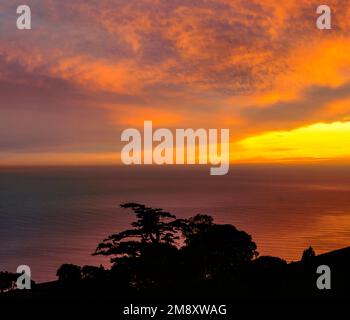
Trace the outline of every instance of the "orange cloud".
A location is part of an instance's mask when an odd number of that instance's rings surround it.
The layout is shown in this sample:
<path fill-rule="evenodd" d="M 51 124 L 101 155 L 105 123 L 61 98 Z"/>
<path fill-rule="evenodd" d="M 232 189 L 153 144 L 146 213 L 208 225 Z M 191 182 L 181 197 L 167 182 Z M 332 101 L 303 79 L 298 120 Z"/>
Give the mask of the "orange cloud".
<path fill-rule="evenodd" d="M 345 121 L 350 111 L 347 85 L 350 81 L 350 37 L 348 32 L 350 24 L 350 10 L 339 0 L 329 0 L 334 16 L 332 30 L 320 31 L 315 26 L 317 1 L 257 1 L 204 0 L 192 2 L 187 0 L 171 1 L 146 0 L 113 2 L 106 0 L 91 3 L 79 0 L 72 3 L 62 1 L 58 3 L 48 2 L 36 10 L 38 22 L 35 29 L 25 35 L 13 29 L 13 22 L 6 13 L 0 26 L 4 34 L 1 43 L 1 68 L 0 79 L 4 94 L 3 108 L 17 109 L 16 93 L 7 86 L 16 84 L 23 93 L 33 92 L 33 83 L 47 95 L 31 97 L 43 114 L 62 107 L 60 103 L 53 103 L 50 97 L 60 95 L 64 86 L 80 92 L 72 98 L 72 108 L 86 106 L 86 113 L 98 110 L 106 115 L 98 118 L 96 128 L 111 124 L 119 131 L 125 126 L 136 126 L 149 118 L 161 126 L 205 128 L 230 127 L 232 144 L 243 139 L 273 131 L 289 131 L 315 123 Z M 12 9 L 11 5 L 1 3 L 1 12 L 9 13 Z M 82 134 L 71 138 L 78 144 L 88 138 Z M 40 126 L 42 132 L 37 135 L 50 137 L 48 128 Z M 19 124 L 24 115 L 18 111 Z M 22 142 L 24 154 L 29 151 Z M 96 152 L 102 147 L 96 144 Z M 15 127 L 10 133 L 16 135 Z M 17 134 L 22 131 L 18 126 Z"/>

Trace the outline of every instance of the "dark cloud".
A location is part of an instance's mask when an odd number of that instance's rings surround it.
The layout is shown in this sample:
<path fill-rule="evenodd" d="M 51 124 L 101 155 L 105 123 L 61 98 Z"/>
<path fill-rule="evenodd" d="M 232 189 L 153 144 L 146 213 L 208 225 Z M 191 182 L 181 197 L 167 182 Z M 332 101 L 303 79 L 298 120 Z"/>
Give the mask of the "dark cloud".
<path fill-rule="evenodd" d="M 266 124 L 271 123 L 276 123 L 283 127 L 287 123 L 304 122 L 309 119 L 313 119 L 321 114 L 320 113 L 329 103 L 348 98 L 350 98 L 350 83 L 345 84 L 337 87 L 315 86 L 305 89 L 299 100 L 287 102 L 278 102 L 271 105 L 260 106 L 259 108 L 252 106 L 246 108 L 240 113 L 250 121 L 255 122 L 262 122 Z"/>

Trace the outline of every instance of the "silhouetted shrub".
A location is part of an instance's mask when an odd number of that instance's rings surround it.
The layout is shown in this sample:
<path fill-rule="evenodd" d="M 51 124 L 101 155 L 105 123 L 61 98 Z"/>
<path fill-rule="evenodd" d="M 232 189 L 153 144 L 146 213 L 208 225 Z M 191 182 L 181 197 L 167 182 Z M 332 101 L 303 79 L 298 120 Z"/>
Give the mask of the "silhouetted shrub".
<path fill-rule="evenodd" d="M 58 277 L 60 282 L 73 284 L 78 283 L 81 279 L 81 267 L 76 265 L 70 264 L 63 264 L 57 271 L 57 275 Z"/>
<path fill-rule="evenodd" d="M 316 255 L 314 250 L 310 245 L 310 247 L 304 250 L 302 256 L 301 261 L 306 264 L 311 262 L 311 261 Z"/>

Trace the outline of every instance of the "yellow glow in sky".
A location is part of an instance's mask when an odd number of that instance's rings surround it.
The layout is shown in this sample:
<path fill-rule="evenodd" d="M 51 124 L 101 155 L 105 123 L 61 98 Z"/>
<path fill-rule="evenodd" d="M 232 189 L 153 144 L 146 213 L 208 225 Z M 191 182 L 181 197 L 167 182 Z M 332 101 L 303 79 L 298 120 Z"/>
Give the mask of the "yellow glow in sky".
<path fill-rule="evenodd" d="M 232 150 L 234 159 L 245 160 L 251 159 L 262 160 L 266 159 L 273 160 L 327 159 L 338 158 L 350 158 L 350 121 L 345 122 L 319 123 L 287 131 L 277 131 L 265 133 L 257 136 L 247 138 L 242 140 L 237 144 L 236 151 Z"/>

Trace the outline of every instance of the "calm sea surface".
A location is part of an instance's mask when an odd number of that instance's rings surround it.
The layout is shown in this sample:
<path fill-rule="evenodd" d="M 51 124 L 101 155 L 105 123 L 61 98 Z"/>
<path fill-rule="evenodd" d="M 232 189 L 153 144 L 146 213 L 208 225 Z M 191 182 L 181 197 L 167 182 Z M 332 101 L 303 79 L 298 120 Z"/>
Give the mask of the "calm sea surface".
<path fill-rule="evenodd" d="M 55 279 L 57 268 L 63 263 L 108 265 L 108 258 L 90 256 L 99 241 L 111 233 L 127 228 L 134 217 L 130 211 L 118 207 L 121 202 L 138 202 L 168 210 L 180 217 L 187 217 L 200 213 L 211 214 L 217 223 L 230 223 L 252 235 L 261 255 L 277 255 L 289 261 L 299 259 L 303 249 L 312 244 L 318 253 L 350 245 L 350 167 L 323 166 L 232 166 L 228 176 L 209 176 L 209 168 L 159 167 L 104 167 L 32 168 L 0 169 L 0 270 L 15 271 L 18 265 L 25 264 L 31 266 L 33 279 L 40 282 Z"/>

